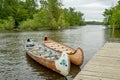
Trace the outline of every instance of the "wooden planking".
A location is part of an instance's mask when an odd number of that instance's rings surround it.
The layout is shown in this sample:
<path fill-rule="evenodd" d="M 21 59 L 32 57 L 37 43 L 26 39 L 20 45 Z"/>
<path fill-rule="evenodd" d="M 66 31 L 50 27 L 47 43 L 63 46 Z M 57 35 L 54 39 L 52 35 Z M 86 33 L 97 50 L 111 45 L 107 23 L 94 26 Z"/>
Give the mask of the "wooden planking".
<path fill-rule="evenodd" d="M 78 74 L 73 80 L 120 80 L 120 43 L 106 43 L 103 48 L 100 48 L 102 49 L 98 51 L 93 57 Z"/>
<path fill-rule="evenodd" d="M 113 49 L 117 49 L 120 48 L 120 43 L 106 43 L 103 48 L 105 49 L 106 48 L 111 48 L 116 47 Z"/>
<path fill-rule="evenodd" d="M 120 75 L 120 69 L 119 68 L 115 68 L 110 66 L 106 66 L 100 65 L 101 66 L 95 65 L 89 65 L 85 66 L 86 67 L 82 70 L 89 71 L 98 72 L 103 73 L 107 73 L 111 74 Z"/>
<path fill-rule="evenodd" d="M 117 79 L 105 78 L 101 77 L 100 79 L 100 77 L 92 76 L 82 75 L 78 75 L 80 76 L 74 77 L 76 78 L 72 80 L 117 80 Z"/>
<path fill-rule="evenodd" d="M 104 78 L 117 79 L 119 79 L 120 75 L 107 74 L 102 72 L 89 71 L 83 71 L 85 72 L 81 72 L 81 75 L 91 76 Z"/>
<path fill-rule="evenodd" d="M 114 67 L 120 67 L 120 65 L 118 65 L 118 64 L 120 64 L 120 58 L 114 58 L 114 57 L 102 57 L 102 56 L 94 56 L 94 58 L 89 61 L 89 63 L 88 63 L 89 65 L 93 65 L 94 64 L 94 65 L 99 65 L 100 66 L 100 65 L 104 65 L 104 66 L 111 66 L 111 67 L 114 66 Z M 116 65 L 117 64 L 117 65 Z"/>

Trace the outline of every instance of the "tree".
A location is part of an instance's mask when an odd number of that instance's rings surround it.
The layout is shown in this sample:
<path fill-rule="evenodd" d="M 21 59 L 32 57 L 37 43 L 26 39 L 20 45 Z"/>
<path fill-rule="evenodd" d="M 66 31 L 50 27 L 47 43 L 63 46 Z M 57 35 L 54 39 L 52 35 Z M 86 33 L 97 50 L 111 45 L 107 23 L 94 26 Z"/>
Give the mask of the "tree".
<path fill-rule="evenodd" d="M 116 28 L 120 28 L 120 10 L 114 10 L 114 13 L 112 14 L 110 24 L 112 28 L 114 26 Z"/>
<path fill-rule="evenodd" d="M 105 25 L 109 25 L 110 23 L 110 19 L 112 15 L 112 10 L 113 8 L 109 9 L 105 9 L 104 13 L 103 14 L 104 18 L 105 17 L 103 22 L 104 22 Z"/>
<path fill-rule="evenodd" d="M 38 6 L 35 1 L 36 0 L 26 0 L 25 4 L 24 5 L 26 10 L 28 10 L 29 16 L 31 20 L 33 17 L 33 15 L 36 11 L 36 7 Z"/>
<path fill-rule="evenodd" d="M 48 2 L 45 0 L 40 0 L 41 6 L 41 8 L 48 9 Z"/>
<path fill-rule="evenodd" d="M 115 28 L 120 28 L 120 17 L 119 19 L 120 15 L 120 0 L 119 0 L 117 5 L 116 6 L 109 9 L 105 9 L 104 14 L 103 14 L 105 18 L 104 19 L 104 24 L 106 25 L 110 25 L 112 29 L 113 25 Z"/>
<path fill-rule="evenodd" d="M 57 0 L 48 0 L 48 10 L 52 15 L 53 19 L 54 17 L 57 22 L 60 15 L 60 13 L 61 3 Z"/>
<path fill-rule="evenodd" d="M 82 18 L 83 14 L 80 12 L 75 11 L 75 9 L 70 7 L 69 9 L 64 9 L 65 19 L 65 21 L 69 23 L 70 26 L 83 25 L 84 23 L 84 19 Z"/>
<path fill-rule="evenodd" d="M 34 14 L 36 10 L 36 6 L 37 6 L 35 1 L 33 0 L 28 0 L 24 1 L 20 0 L 0 0 L 0 19 L 5 19 L 6 21 L 9 17 L 9 16 L 13 17 L 14 21 L 15 21 L 14 28 L 18 28 L 18 26 L 20 23 L 20 22 L 25 20 L 29 18 L 33 18 L 33 14 Z"/>
<path fill-rule="evenodd" d="M 64 28 L 68 26 L 69 26 L 69 24 L 65 19 L 64 13 L 61 13 L 58 20 L 58 28 Z"/>
<path fill-rule="evenodd" d="M 84 21 L 83 17 L 82 19 L 83 14 L 80 12 L 75 11 L 74 8 L 64 9 L 62 8 L 62 4 L 61 0 L 40 0 L 41 6 L 42 7 L 38 9 L 37 4 L 39 4 L 35 1 L 37 0 L 0 0 L 0 24 L 3 26 L 1 27 L 0 28 L 9 29 L 13 28 L 14 29 L 19 28 L 28 29 L 26 28 L 30 29 L 29 28 L 33 29 L 44 28 L 55 29 L 59 29 L 59 27 L 64 28 L 69 27 L 67 26 L 71 26 L 82 25 Z M 12 23 L 9 23 L 10 25 L 12 24 L 12 27 L 9 28 L 9 27 L 3 24 L 7 24 L 5 23 L 10 21 Z M 13 26 L 14 24 L 14 28 Z"/>
<path fill-rule="evenodd" d="M 48 10 L 41 8 L 38 13 L 34 14 L 34 20 L 39 23 L 39 27 L 48 27 L 49 25 L 49 23 L 51 20 L 52 19 L 48 11 Z"/>

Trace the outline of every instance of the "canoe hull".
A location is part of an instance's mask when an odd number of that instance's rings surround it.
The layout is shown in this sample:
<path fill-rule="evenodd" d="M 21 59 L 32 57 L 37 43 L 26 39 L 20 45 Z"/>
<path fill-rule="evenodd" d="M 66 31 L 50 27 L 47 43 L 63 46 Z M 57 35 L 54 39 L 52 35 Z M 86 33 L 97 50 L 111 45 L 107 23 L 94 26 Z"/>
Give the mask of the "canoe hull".
<path fill-rule="evenodd" d="M 84 55 L 82 50 L 83 49 L 79 48 L 76 50 L 75 50 L 72 48 L 60 43 L 54 41 L 46 37 L 45 37 L 44 41 L 44 45 L 47 46 L 47 47 L 59 52 L 61 55 L 62 52 L 66 52 L 69 56 L 71 62 L 76 65 L 81 65 L 82 64 L 84 59 Z"/>
<path fill-rule="evenodd" d="M 28 51 L 25 53 L 29 56 L 34 60 L 40 64 L 58 73 L 64 76 L 68 75 L 70 70 L 70 66 L 69 59 L 67 61 L 67 59 L 65 60 L 69 63 L 65 63 L 67 64 L 67 67 L 63 67 L 64 66 L 60 65 L 59 64 L 61 60 L 52 61 L 47 59 L 42 59 L 44 58 L 34 55 L 32 55 L 34 54 Z M 66 70 L 67 71 L 62 70 L 62 68 L 65 68 Z M 58 65 L 61 66 L 59 69 Z M 69 57 L 68 56 L 68 58 L 69 58 Z M 62 58 L 61 57 L 61 59 L 62 59 Z M 57 63 L 57 64 L 56 65 L 56 63 Z"/>

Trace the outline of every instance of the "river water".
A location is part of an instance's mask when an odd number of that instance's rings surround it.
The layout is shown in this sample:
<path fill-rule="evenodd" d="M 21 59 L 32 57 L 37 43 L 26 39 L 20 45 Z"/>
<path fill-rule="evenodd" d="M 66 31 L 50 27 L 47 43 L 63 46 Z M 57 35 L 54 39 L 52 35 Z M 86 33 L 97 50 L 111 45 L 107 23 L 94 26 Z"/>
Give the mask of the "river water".
<path fill-rule="evenodd" d="M 72 80 L 76 75 L 84 66 L 99 49 L 107 42 L 120 42 L 120 30 L 115 30 L 115 33 L 113 37 L 112 34 L 112 30 L 108 29 L 101 25 L 89 25 L 85 26 L 82 26 L 75 29 L 69 29 L 57 31 L 49 31 L 49 30 L 33 32 L 0 32 L 0 80 Z M 62 76 L 42 66 L 36 62 L 31 59 L 30 57 L 25 54 L 24 45 L 27 38 L 31 38 L 38 42 L 42 43 L 44 36 L 48 36 L 50 38 L 54 40 L 65 44 L 75 49 L 76 49 L 79 47 L 81 47 L 83 49 L 84 53 L 84 61 L 83 65 L 79 66 L 71 65 L 71 70 L 69 75 L 65 77 Z"/>

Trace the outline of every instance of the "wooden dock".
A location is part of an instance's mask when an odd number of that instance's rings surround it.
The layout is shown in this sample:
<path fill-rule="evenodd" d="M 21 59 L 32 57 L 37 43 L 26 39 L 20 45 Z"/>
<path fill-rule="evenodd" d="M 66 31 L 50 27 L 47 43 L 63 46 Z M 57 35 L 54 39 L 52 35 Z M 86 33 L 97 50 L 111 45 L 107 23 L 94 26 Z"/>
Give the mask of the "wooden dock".
<path fill-rule="evenodd" d="M 93 57 L 84 67 L 73 80 L 120 80 L 120 43 L 106 43 L 103 48 L 98 51 Z"/>

